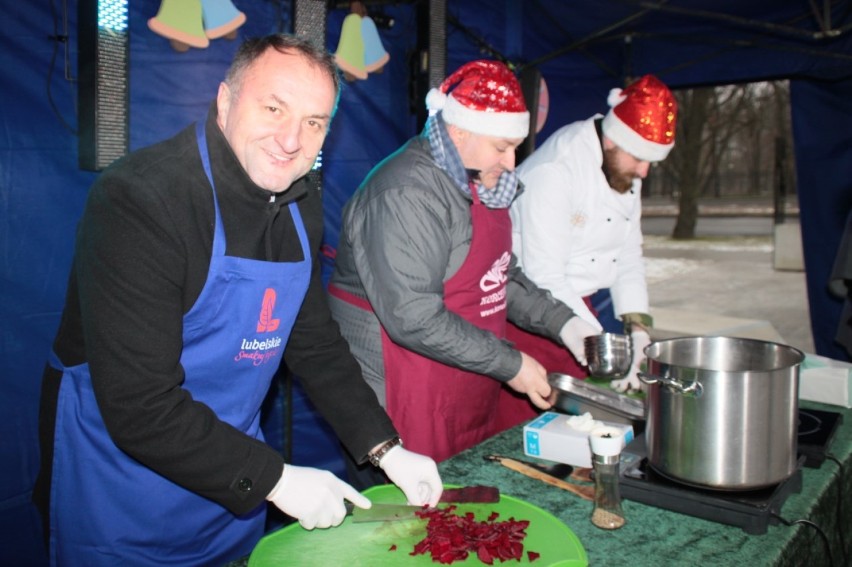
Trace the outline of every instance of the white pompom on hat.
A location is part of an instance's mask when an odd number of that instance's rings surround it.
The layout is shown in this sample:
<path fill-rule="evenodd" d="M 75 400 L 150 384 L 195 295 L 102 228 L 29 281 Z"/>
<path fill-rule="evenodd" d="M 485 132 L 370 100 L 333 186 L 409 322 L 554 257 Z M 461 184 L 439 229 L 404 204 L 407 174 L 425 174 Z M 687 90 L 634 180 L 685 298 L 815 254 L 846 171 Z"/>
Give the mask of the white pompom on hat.
<path fill-rule="evenodd" d="M 506 65 L 496 61 L 479 60 L 465 64 L 444 80 L 440 87 L 431 89 L 426 96 L 426 104 L 431 116 L 440 111 L 445 122 L 475 133 L 496 137 L 522 139 L 528 135 L 530 126 L 530 114 L 527 109 L 519 82 Z"/>
<path fill-rule="evenodd" d="M 671 91 L 658 79 L 651 75 L 645 75 L 624 89 L 612 89 L 608 97 L 609 111 L 602 121 L 602 133 L 625 151 L 640 160 L 654 162 L 664 160 L 674 146 L 677 111 L 677 103 Z"/>

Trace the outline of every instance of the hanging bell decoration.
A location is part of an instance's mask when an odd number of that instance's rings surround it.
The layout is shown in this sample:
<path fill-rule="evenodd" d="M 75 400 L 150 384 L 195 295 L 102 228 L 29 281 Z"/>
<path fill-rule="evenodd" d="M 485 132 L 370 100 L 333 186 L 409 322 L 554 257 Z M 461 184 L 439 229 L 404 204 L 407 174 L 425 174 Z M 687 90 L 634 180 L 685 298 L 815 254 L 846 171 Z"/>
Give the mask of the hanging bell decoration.
<path fill-rule="evenodd" d="M 209 39 L 205 33 L 202 23 L 202 6 L 200 0 L 162 0 L 160 7 L 156 16 L 148 20 L 148 27 L 155 33 L 169 39 L 172 46 L 176 51 L 185 52 L 191 47 L 206 48 L 209 44 Z"/>
<path fill-rule="evenodd" d="M 369 16 L 361 18 L 361 33 L 364 46 L 364 65 L 367 72 L 372 73 L 378 73 L 386 65 L 390 58 L 381 41 L 376 24 Z"/>
<path fill-rule="evenodd" d="M 234 40 L 237 36 L 237 29 L 246 22 L 246 15 L 235 7 L 231 0 L 201 0 L 203 11 L 203 20 L 204 32 L 209 39 L 215 39 L 223 37 Z"/>
<path fill-rule="evenodd" d="M 368 75 L 364 62 L 365 47 L 361 33 L 362 31 L 361 16 L 355 13 L 350 13 L 344 18 L 339 43 L 335 55 L 336 62 L 348 80 L 361 79 L 366 79 Z"/>

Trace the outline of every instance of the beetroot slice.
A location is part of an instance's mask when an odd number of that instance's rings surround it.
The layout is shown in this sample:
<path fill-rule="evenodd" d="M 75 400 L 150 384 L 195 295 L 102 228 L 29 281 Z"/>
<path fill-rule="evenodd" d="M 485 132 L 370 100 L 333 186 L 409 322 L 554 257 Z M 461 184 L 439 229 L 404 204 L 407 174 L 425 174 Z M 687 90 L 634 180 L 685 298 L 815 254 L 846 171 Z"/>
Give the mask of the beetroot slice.
<path fill-rule="evenodd" d="M 428 520 L 426 528 L 427 534 L 425 538 L 417 543 L 410 555 L 430 554 L 433 562 L 448 564 L 466 559 L 473 552 L 481 562 L 487 565 L 493 565 L 495 561 L 521 560 L 524 552 L 523 542 L 530 521 L 510 519 L 503 521 L 495 521 L 499 514 L 493 511 L 485 521 L 477 521 L 471 512 L 460 515 L 454 513 L 456 506 L 452 505 L 442 509 L 428 509 L 415 512 L 417 516 Z M 527 552 L 527 557 L 532 561 L 541 555 L 534 552 Z"/>

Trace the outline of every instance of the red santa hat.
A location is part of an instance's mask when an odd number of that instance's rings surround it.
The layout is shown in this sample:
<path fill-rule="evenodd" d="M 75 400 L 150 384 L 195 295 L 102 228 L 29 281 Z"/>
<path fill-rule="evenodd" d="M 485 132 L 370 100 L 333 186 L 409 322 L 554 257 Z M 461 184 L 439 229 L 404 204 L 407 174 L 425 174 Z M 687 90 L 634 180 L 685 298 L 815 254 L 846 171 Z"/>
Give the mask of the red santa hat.
<path fill-rule="evenodd" d="M 611 108 L 603 120 L 602 127 L 603 134 L 625 151 L 640 160 L 653 162 L 665 159 L 674 145 L 677 110 L 677 103 L 671 91 L 658 79 L 651 75 L 645 75 L 624 89 L 612 89 L 608 98 L 608 103 Z"/>
<path fill-rule="evenodd" d="M 489 136 L 505 138 L 525 138 L 529 132 L 530 115 L 527 109 L 519 82 L 511 71 L 502 63 L 495 61 L 479 60 L 465 64 L 444 80 L 440 87 L 431 89 L 425 100 L 431 116 L 441 110 L 445 122 L 475 133 Z"/>

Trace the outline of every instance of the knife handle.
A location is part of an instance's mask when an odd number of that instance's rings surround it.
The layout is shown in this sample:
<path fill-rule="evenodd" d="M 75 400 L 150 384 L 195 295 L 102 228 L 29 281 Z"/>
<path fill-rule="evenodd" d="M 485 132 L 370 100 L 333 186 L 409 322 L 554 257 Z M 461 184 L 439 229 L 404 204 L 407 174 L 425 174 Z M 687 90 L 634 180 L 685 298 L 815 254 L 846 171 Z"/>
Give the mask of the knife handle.
<path fill-rule="evenodd" d="M 594 501 L 594 488 L 591 486 L 580 486 L 572 484 L 538 470 L 514 459 L 504 457 L 500 457 L 495 459 L 505 467 L 535 479 L 539 480 L 556 487 L 574 493 L 582 498 L 590 501 Z"/>

